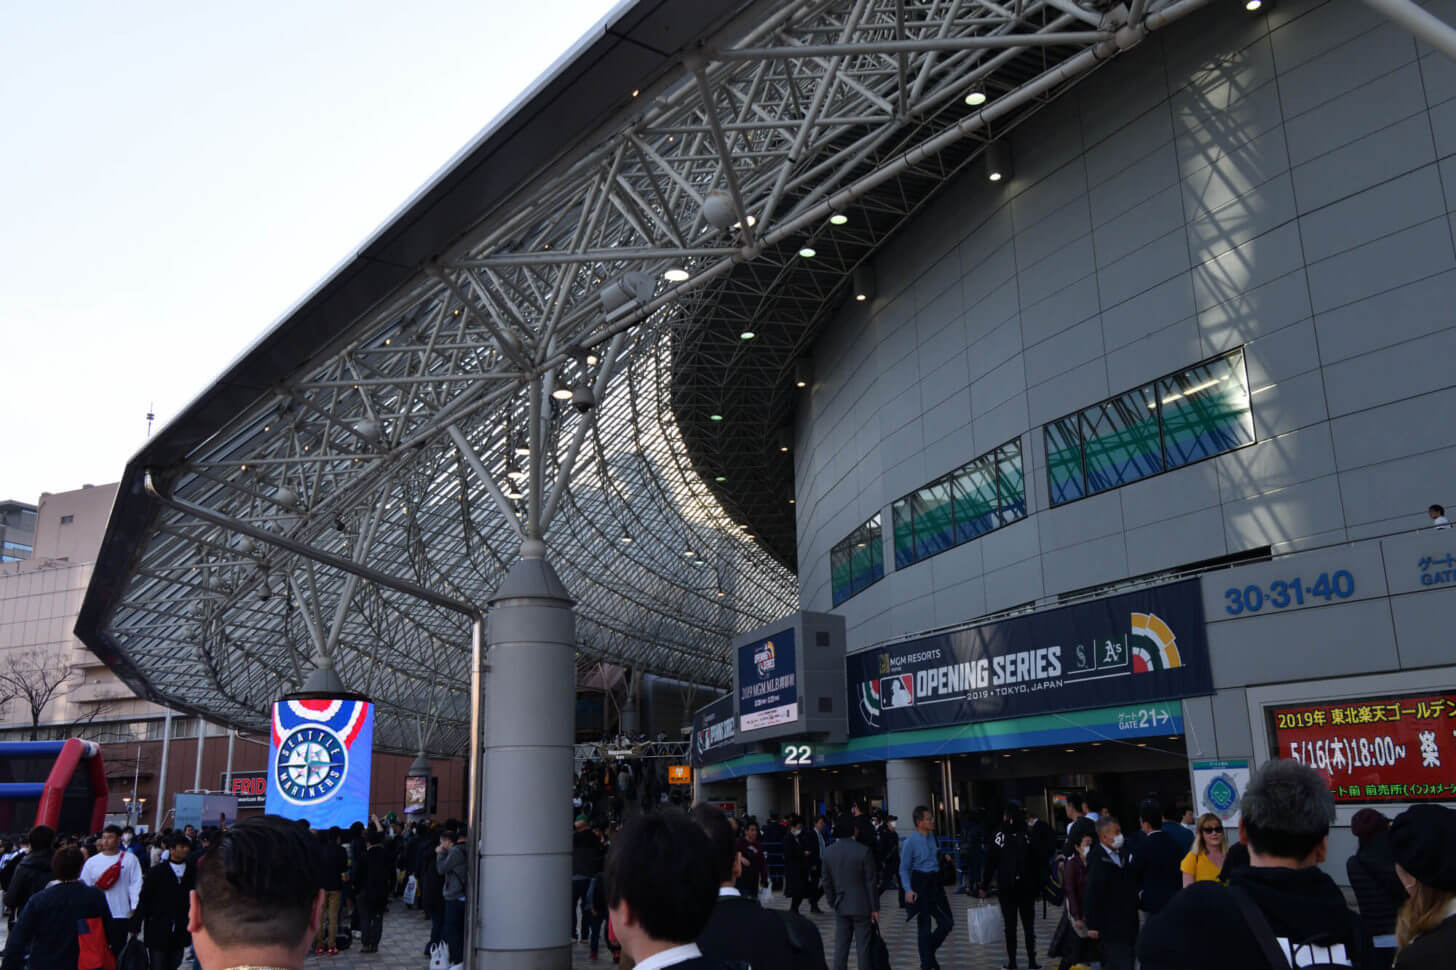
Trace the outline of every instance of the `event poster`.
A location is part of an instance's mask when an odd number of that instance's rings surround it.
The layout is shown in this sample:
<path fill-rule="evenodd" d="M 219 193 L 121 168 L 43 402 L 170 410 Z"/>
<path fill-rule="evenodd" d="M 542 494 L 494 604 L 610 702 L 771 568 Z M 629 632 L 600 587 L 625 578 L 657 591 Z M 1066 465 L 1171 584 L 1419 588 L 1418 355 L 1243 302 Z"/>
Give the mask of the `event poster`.
<path fill-rule="evenodd" d="M 789 628 L 770 636 L 738 647 L 738 716 L 740 734 L 797 721 L 799 712 L 794 629 Z"/>
<path fill-rule="evenodd" d="M 694 716 L 691 764 L 698 767 L 738 757 L 746 751 L 745 746 L 736 742 L 737 735 L 734 697 L 730 694 L 721 697 L 697 711 Z"/>
<path fill-rule="evenodd" d="M 1209 694 L 1212 690 L 1200 584 L 1194 579 L 932 636 L 903 641 L 847 656 L 850 737 L 864 737 L 891 731 L 925 728 Z"/>
<path fill-rule="evenodd" d="M 1431 800 L 1456 801 L 1456 690 L 1441 694 L 1426 693 L 1377 696 L 1271 708 L 1267 710 L 1274 756 L 1296 760 L 1316 768 L 1327 779 L 1337 804 Z"/>
<path fill-rule="evenodd" d="M 420 814 L 425 812 L 428 800 L 428 788 L 431 780 L 429 776 L 406 776 L 405 783 L 404 814 Z"/>
<path fill-rule="evenodd" d="M 298 697 L 282 699 L 273 705 L 266 812 L 284 817 L 307 820 L 314 828 L 347 827 L 356 821 L 368 822 L 373 736 L 373 703 L 357 695 L 334 697 Z"/>

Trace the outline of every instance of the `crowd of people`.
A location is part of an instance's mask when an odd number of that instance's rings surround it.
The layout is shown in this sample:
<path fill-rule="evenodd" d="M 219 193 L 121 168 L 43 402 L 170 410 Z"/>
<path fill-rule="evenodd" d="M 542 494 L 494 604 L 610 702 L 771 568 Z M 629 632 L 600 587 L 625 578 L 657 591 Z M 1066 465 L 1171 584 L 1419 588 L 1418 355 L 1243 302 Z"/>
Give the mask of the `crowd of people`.
<path fill-rule="evenodd" d="M 138 835 L 131 826 L 109 825 L 94 837 L 62 836 L 41 824 L 21 838 L 0 844 L 0 885 L 10 930 L 0 970 L 92 970 L 73 927 L 93 919 L 103 946 L 91 955 L 96 970 L 112 968 L 131 940 L 141 940 L 148 970 L 178 970 L 189 947 L 193 947 L 195 969 L 201 957 L 193 935 L 191 907 L 205 861 L 227 843 L 231 829 L 186 827 Z M 378 952 L 388 905 L 402 896 L 405 908 L 418 910 L 432 922 L 425 956 L 437 945 L 447 952 L 451 966 L 463 964 L 465 902 L 468 873 L 463 827 L 457 822 L 405 824 L 392 816 L 314 832 L 306 823 L 292 822 L 316 851 L 316 871 L 322 896 L 308 951 L 319 956 L 333 956 L 359 938 L 362 952 Z"/>
<path fill-rule="evenodd" d="M 1330 966 L 1416 970 L 1452 966 L 1456 949 L 1456 811 L 1434 804 L 1413 805 L 1391 821 L 1376 811 L 1360 812 L 1351 823 L 1361 847 L 1346 863 L 1357 909 L 1325 870 L 1335 806 L 1319 772 L 1295 762 L 1277 759 L 1255 771 L 1241 799 L 1237 843 L 1217 815 L 1203 815 L 1189 832 L 1149 798 L 1130 832 L 1093 797 L 1071 801 L 1065 839 L 1011 801 L 989 841 L 975 895 L 998 895 L 1010 968 L 1023 941 L 1027 967 L 1037 968 L 1033 904 L 1055 890 L 1064 908 L 1049 950 L 1065 969 L 1075 964 L 1160 970 Z M 263 815 L 215 832 L 168 831 L 146 839 L 112 825 L 93 839 L 61 837 L 43 825 L 0 856 L 5 905 L 13 917 L 0 970 L 115 970 L 118 960 L 152 970 L 178 970 L 189 947 L 199 970 L 251 967 L 300 970 L 306 956 L 336 953 L 351 924 L 370 950 L 379 944 L 384 911 L 397 894 L 432 917 L 432 943 L 444 942 L 452 965 L 461 966 L 468 863 L 458 824 L 408 826 L 378 819 L 343 830 L 312 831 L 306 824 Z M 772 884 L 757 821 L 736 819 L 710 804 L 637 813 L 611 825 L 578 814 L 572 842 L 572 933 L 590 942 L 593 957 L 603 940 L 620 970 L 728 970 L 847 969 L 851 949 L 861 970 L 887 970 L 887 955 L 878 931 L 884 894 L 898 882 L 906 918 L 916 920 L 920 970 L 939 970 L 938 951 L 955 925 L 946 890 L 958 884 L 957 865 L 935 837 L 933 811 L 917 805 L 909 833 L 860 804 L 831 817 L 771 819 L 784 829 L 784 891 L 794 903 L 824 904 L 835 916 L 831 959 L 816 925 L 797 909 L 761 905 Z"/>
<path fill-rule="evenodd" d="M 999 901 L 1008 969 L 1037 968 L 1036 902 L 1055 902 L 1062 910 L 1046 952 L 1061 970 L 1077 966 L 1157 970 L 1332 966 L 1408 970 L 1456 966 L 1456 812 L 1438 805 L 1415 805 L 1391 821 L 1376 810 L 1361 811 L 1351 824 L 1361 848 L 1346 864 L 1357 907 L 1324 870 L 1335 809 L 1326 781 L 1312 768 L 1282 759 L 1255 772 L 1242 799 L 1236 833 L 1215 814 L 1166 819 L 1156 798 L 1145 799 L 1128 831 L 1093 792 L 1068 799 L 1066 830 L 1056 829 L 1010 801 L 984 846 L 970 893 Z M 697 805 L 688 813 L 658 812 L 605 828 L 579 816 L 574 876 L 589 883 L 574 900 L 572 919 L 592 941 L 601 937 L 624 967 L 648 957 L 650 970 L 676 965 L 846 969 L 851 950 L 862 970 L 880 970 L 887 965 L 875 952 L 883 895 L 895 886 L 907 919 L 915 920 L 920 970 L 939 970 L 938 951 L 955 927 L 948 891 L 967 882 L 964 858 L 958 865 L 936 837 L 934 811 L 917 805 L 908 834 L 896 832 L 895 818 L 855 805 L 848 812 L 813 819 L 770 817 L 761 840 L 757 820 L 732 818 L 711 805 Z M 647 921 L 642 913 L 670 903 L 644 888 L 639 898 L 627 882 L 613 883 L 614 865 L 634 870 L 647 860 L 620 856 L 676 844 L 670 869 L 685 887 L 683 847 L 695 843 L 708 854 L 716 896 L 701 910 L 671 899 L 681 923 Z M 782 889 L 788 909 L 760 905 L 774 878 L 761 862 L 764 841 L 783 844 Z M 831 965 L 815 927 L 799 914 L 805 900 L 818 913 L 822 901 L 835 917 Z M 630 913 L 637 932 L 620 932 Z M 706 850 L 692 827 L 708 838 Z"/>

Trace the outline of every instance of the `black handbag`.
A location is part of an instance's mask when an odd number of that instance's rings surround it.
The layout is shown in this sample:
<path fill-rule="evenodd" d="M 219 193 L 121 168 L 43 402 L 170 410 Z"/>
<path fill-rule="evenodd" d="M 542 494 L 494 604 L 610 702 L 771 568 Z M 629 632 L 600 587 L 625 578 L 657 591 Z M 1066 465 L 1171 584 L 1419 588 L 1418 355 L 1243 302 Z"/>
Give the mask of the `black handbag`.
<path fill-rule="evenodd" d="M 872 924 L 868 948 L 868 966 L 865 970 L 891 970 L 890 957 L 888 947 L 879 929 L 877 924 Z"/>
<path fill-rule="evenodd" d="M 940 858 L 939 875 L 940 884 L 946 886 L 955 885 L 958 881 L 958 874 L 954 863 L 951 857 L 945 854 L 941 854 Z"/>

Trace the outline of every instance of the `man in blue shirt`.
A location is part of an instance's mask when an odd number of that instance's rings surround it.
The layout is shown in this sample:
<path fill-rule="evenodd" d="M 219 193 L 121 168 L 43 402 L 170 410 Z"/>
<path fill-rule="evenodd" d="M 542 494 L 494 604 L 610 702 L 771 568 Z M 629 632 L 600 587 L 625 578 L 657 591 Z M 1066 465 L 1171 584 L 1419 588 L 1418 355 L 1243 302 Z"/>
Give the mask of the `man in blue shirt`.
<path fill-rule="evenodd" d="M 933 833 L 933 816 L 929 807 L 916 806 L 912 817 L 915 829 L 903 842 L 901 855 L 900 874 L 907 904 L 918 919 L 918 944 L 921 970 L 941 970 L 935 954 L 952 930 L 953 920 L 948 899 L 939 877 L 940 857 Z M 932 918 L 936 925 L 931 929 Z"/>

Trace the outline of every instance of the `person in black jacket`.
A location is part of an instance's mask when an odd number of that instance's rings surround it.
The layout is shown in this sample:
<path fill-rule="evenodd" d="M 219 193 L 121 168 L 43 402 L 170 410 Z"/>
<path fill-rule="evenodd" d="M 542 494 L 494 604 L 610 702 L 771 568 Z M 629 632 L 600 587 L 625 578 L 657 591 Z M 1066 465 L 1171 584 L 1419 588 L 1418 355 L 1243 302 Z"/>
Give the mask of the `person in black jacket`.
<path fill-rule="evenodd" d="M 691 818 L 706 835 L 709 844 L 704 852 L 718 883 L 717 897 L 705 924 L 696 935 L 697 947 L 706 955 L 728 963 L 747 963 L 755 970 L 786 970 L 791 966 L 792 953 L 787 931 L 776 914 L 763 909 L 756 899 L 740 895 L 734 884 L 741 872 L 735 837 L 724 813 L 713 805 L 699 804 L 692 809 Z M 612 922 L 626 950 L 627 946 L 614 909 Z M 620 834 L 613 844 L 613 857 L 625 851 Z M 608 887 L 609 901 L 612 892 L 609 861 Z"/>
<path fill-rule="evenodd" d="M 1128 863 L 1139 885 L 1140 908 L 1149 913 L 1158 913 L 1182 886 L 1180 865 L 1185 853 L 1180 843 L 1164 829 L 1161 805 L 1155 798 L 1144 799 L 1140 806 L 1140 820 L 1143 837 L 1130 854 Z"/>
<path fill-rule="evenodd" d="M 99 946 L 105 949 L 104 922 L 111 914 L 104 892 L 78 881 L 85 858 L 78 848 L 65 848 L 52 855 L 52 876 L 59 882 L 33 894 L 22 908 L 8 937 L 0 970 L 76 970 L 80 953 L 78 930 L 86 930 L 101 937 Z"/>
<path fill-rule="evenodd" d="M 1396 934 L 1399 946 L 1396 965 L 1401 970 L 1450 970 L 1456 950 L 1456 811 L 1437 804 L 1419 804 L 1398 815 L 1391 827 L 1390 839 L 1398 876 L 1411 897 L 1403 904 L 1396 925 Z"/>
<path fill-rule="evenodd" d="M 342 832 L 338 827 L 319 832 L 322 887 L 325 893 L 325 907 L 321 915 L 314 950 L 316 954 L 337 955 L 337 939 L 342 933 L 339 920 L 344 879 L 349 867 L 348 855 L 341 844 Z"/>
<path fill-rule="evenodd" d="M 583 814 L 575 817 L 572 841 L 571 940 L 587 942 L 590 927 L 588 895 L 591 879 L 601 872 L 603 860 L 600 838 L 589 827 L 589 818 Z"/>
<path fill-rule="evenodd" d="M 180 834 L 173 834 L 164 839 L 165 857 L 144 875 L 138 905 L 131 918 L 129 929 L 133 937 L 141 932 L 148 953 L 150 970 L 177 970 L 191 938 L 187 930 L 191 892 L 195 885 L 195 869 L 188 859 L 191 849 L 191 842 Z"/>
<path fill-rule="evenodd" d="M 722 959 L 702 946 L 711 914 L 720 908 L 723 897 L 715 897 L 715 851 L 703 829 L 678 811 L 636 815 L 626 821 L 613 841 L 604 873 L 606 902 L 614 931 L 627 958 L 637 965 L 651 957 L 658 970 L 724 970 Z M 753 970 L 777 970 L 787 964 L 753 962 Z M 732 836 L 723 820 L 723 828 L 728 831 L 727 847 L 732 851 Z"/>
<path fill-rule="evenodd" d="M 30 852 L 21 859 L 4 894 L 3 905 L 17 917 L 28 900 L 45 887 L 54 877 L 52 873 L 54 830 L 48 826 L 39 825 L 32 828 L 29 834 Z"/>
<path fill-rule="evenodd" d="M 366 837 L 368 847 L 363 855 L 363 861 L 359 869 L 356 902 L 360 909 L 362 953 L 377 953 L 382 932 L 384 914 L 394 881 L 394 864 L 383 843 L 383 833 L 377 829 L 371 828 Z"/>
<path fill-rule="evenodd" d="M 1013 970 L 1017 967 L 1016 921 L 1018 913 L 1024 930 L 1029 968 L 1037 968 L 1035 949 L 1035 902 L 1040 886 L 1041 871 L 1027 829 L 1025 811 L 1019 802 L 1011 800 L 1006 803 L 1002 822 L 988 849 L 979 896 L 985 899 L 994 877 L 998 888 L 1008 957 L 1006 968 Z"/>
<path fill-rule="evenodd" d="M 1357 852 L 1346 859 L 1346 871 L 1362 918 L 1372 938 L 1394 937 L 1397 912 L 1407 898 L 1407 892 L 1396 873 L 1389 837 L 1390 820 L 1376 809 L 1366 808 L 1357 812 L 1351 820 L 1351 830 L 1360 843 Z M 1376 949 L 1376 970 L 1388 970 L 1394 958 L 1394 945 Z"/>
<path fill-rule="evenodd" d="M 1097 821 L 1097 839 L 1087 857 L 1088 870 L 1083 909 L 1089 938 L 1099 940 L 1104 970 L 1133 970 L 1136 941 L 1139 927 L 1138 904 L 1138 881 L 1125 856 L 1120 824 L 1114 816 L 1104 814 Z"/>
<path fill-rule="evenodd" d="M 1329 827 L 1334 819 L 1334 804 L 1328 783 L 1315 769 L 1288 759 L 1275 759 L 1261 766 L 1251 777 L 1240 803 L 1240 838 L 1249 846 L 1250 864 L 1229 875 L 1227 887 L 1214 881 L 1198 882 L 1179 891 L 1162 911 L 1148 920 L 1139 937 L 1137 955 L 1143 970 L 1261 970 L 1288 965 L 1271 963 L 1269 947 L 1295 954 L 1296 966 L 1325 963 L 1366 968 L 1374 958 L 1370 940 L 1359 917 L 1348 909 L 1342 890 L 1317 866 L 1326 859 Z M 1267 935 L 1258 924 L 1267 924 Z"/>
<path fill-rule="evenodd" d="M 418 901 L 421 909 L 431 920 L 431 933 L 423 954 L 428 956 L 432 947 L 443 940 L 444 916 L 443 878 L 437 867 L 434 846 L 438 845 L 442 832 L 438 826 L 432 826 L 429 830 L 417 860 L 415 871 L 419 882 Z"/>
<path fill-rule="evenodd" d="M 880 875 L 877 891 L 882 894 L 894 880 L 897 887 L 900 907 L 904 909 L 904 887 L 898 885 L 898 875 L 900 860 L 900 840 L 896 830 L 898 817 L 891 814 L 884 817 L 883 823 L 878 830 L 876 853 L 878 860 Z"/>

